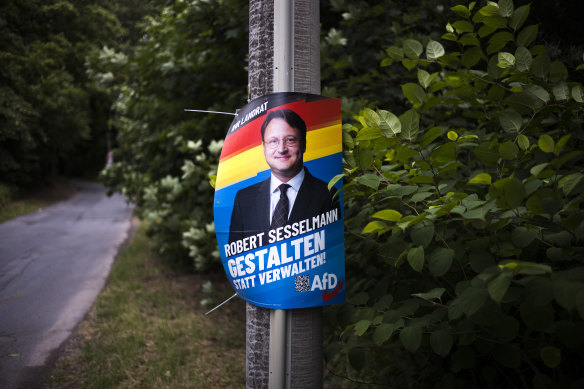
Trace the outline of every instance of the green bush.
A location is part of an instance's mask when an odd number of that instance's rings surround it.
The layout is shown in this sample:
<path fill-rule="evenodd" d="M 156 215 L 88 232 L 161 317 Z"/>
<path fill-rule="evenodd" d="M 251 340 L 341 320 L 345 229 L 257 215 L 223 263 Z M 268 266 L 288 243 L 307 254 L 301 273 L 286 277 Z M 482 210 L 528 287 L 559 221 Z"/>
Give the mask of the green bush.
<path fill-rule="evenodd" d="M 539 27 L 525 24 L 530 5 L 515 8 L 511 0 L 502 0 L 480 8 L 474 3 L 452 7 L 457 19 L 447 25 L 441 41 L 408 39 L 387 49 L 382 66 L 404 66 L 413 78 L 400 86 L 412 108 L 398 115 L 383 109 L 364 109 L 354 124 L 344 124 L 345 197 L 347 236 L 348 303 L 327 310 L 328 323 L 337 329 L 335 337 L 329 340 L 326 354 L 333 369 L 344 369 L 352 379 L 415 387 L 536 387 L 584 385 L 580 370 L 584 359 L 584 177 L 582 173 L 584 90 L 579 83 L 571 82 L 565 64 L 549 57 L 545 47 L 535 43 Z"/>
<path fill-rule="evenodd" d="M 89 73 L 99 86 L 117 97 L 112 125 L 117 131 L 117 146 L 114 152 L 115 163 L 101 173 L 101 180 L 113 191 L 121 192 L 135 203 L 141 217 L 148 221 L 148 234 L 154 239 L 161 254 L 172 262 L 191 265 L 198 271 L 220 267 L 213 222 L 213 191 L 208 181 L 216 172 L 220 148 L 232 116 L 184 112 L 188 108 L 233 112 L 245 102 L 246 92 L 245 56 L 247 52 L 247 25 L 239 23 L 247 17 L 247 2 L 240 0 L 229 0 L 218 2 L 172 2 L 160 9 L 160 14 L 147 18 L 144 27 L 144 38 L 136 47 L 132 55 L 126 56 L 106 47 L 93 53 L 89 60 L 90 66 Z"/>

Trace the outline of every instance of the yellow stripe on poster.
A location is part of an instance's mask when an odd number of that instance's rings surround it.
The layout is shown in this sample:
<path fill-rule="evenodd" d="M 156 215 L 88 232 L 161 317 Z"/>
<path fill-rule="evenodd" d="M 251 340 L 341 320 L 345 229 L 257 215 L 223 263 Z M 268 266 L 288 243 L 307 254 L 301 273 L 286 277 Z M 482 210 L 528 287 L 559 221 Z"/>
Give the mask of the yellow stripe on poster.
<path fill-rule="evenodd" d="M 307 134 L 307 144 L 309 147 L 304 155 L 304 161 L 308 161 L 320 158 L 337 153 L 342 152 L 342 128 L 341 124 L 336 124 L 331 126 L 322 128 L 317 130 L 309 131 Z"/>
<path fill-rule="evenodd" d="M 233 184 L 255 176 L 260 172 L 269 169 L 263 154 L 263 147 L 260 145 L 225 160 L 221 162 L 218 171 L 215 189 L 218 190 Z M 341 124 L 335 125 L 307 132 L 307 144 L 310 146 L 304 155 L 304 161 L 308 161 L 320 158 L 337 153 L 342 152 L 342 141 Z"/>

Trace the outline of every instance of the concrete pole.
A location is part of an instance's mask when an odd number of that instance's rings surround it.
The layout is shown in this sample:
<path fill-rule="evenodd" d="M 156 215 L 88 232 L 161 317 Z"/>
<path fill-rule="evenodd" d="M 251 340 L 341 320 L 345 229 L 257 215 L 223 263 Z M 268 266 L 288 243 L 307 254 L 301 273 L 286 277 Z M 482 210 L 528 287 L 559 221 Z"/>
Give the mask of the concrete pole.
<path fill-rule="evenodd" d="M 278 329 L 286 329 L 286 352 L 285 356 L 286 372 L 285 388 L 322 388 L 322 308 L 309 308 L 283 311 L 284 315 L 275 313 Z M 293 50 L 287 51 L 293 60 L 292 73 L 293 84 L 286 87 L 293 91 L 320 94 L 320 65 L 319 6 L 318 0 L 294 0 L 292 21 L 294 33 L 292 41 Z M 276 88 L 274 80 L 274 3 L 282 0 L 250 0 L 249 71 L 249 80 L 250 100 L 275 91 L 284 91 L 279 84 Z M 267 388 L 269 383 L 270 325 L 270 310 L 256 307 L 248 303 L 246 339 L 247 388 Z M 278 49 L 290 50 L 279 45 Z M 280 322 L 285 319 L 285 326 Z"/>

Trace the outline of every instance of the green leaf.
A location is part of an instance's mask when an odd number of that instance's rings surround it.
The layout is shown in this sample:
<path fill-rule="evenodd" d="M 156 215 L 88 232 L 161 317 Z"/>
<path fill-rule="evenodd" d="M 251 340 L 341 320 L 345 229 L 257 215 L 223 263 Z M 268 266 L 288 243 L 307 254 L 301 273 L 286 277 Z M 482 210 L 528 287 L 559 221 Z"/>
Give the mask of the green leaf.
<path fill-rule="evenodd" d="M 401 86 L 404 95 L 412 104 L 421 103 L 425 102 L 427 98 L 426 92 L 418 84 L 412 83 L 406 83 Z"/>
<path fill-rule="evenodd" d="M 367 125 L 367 126 L 374 127 L 379 127 L 380 123 L 380 118 L 378 114 L 373 110 L 369 108 L 365 108 L 363 112 L 363 117 Z"/>
<path fill-rule="evenodd" d="M 556 82 L 559 81 L 564 80 L 568 77 L 568 73 L 567 69 L 563 63 L 557 60 L 553 62 L 552 62 L 550 66 L 550 78 L 552 82 Z"/>
<path fill-rule="evenodd" d="M 404 55 L 405 54 L 408 58 L 413 59 L 418 59 L 422 53 L 423 51 L 423 46 L 419 41 L 411 39 L 408 39 L 403 42 Z"/>
<path fill-rule="evenodd" d="M 372 217 L 388 221 L 398 222 L 402 217 L 402 215 L 400 212 L 390 209 L 384 209 L 386 210 L 379 211 L 372 215 Z"/>
<path fill-rule="evenodd" d="M 451 301 L 448 310 L 448 315 L 451 320 L 455 320 L 459 318 L 464 314 L 470 316 L 478 311 L 488 299 L 489 295 L 486 289 L 477 287 L 470 286 L 461 293 L 461 295 Z"/>
<path fill-rule="evenodd" d="M 459 43 L 460 43 L 465 46 L 479 46 L 480 44 L 479 40 L 477 38 L 475 33 L 466 33 L 459 39 Z"/>
<path fill-rule="evenodd" d="M 563 177 L 559 180 L 558 184 L 558 188 L 562 190 L 567 197 L 584 179 L 584 175 L 578 172 L 577 173 L 573 173 Z"/>
<path fill-rule="evenodd" d="M 421 86 L 425 89 L 429 87 L 432 82 L 432 76 L 426 71 L 424 69 L 418 68 L 418 81 Z"/>
<path fill-rule="evenodd" d="M 366 126 L 361 129 L 358 133 L 355 139 L 356 140 L 360 141 L 367 140 L 372 140 L 377 139 L 382 136 L 381 135 L 381 129 L 378 127 L 368 127 Z"/>
<path fill-rule="evenodd" d="M 506 141 L 499 146 L 499 154 L 500 154 L 502 158 L 509 160 L 513 160 L 517 158 L 519 150 L 516 144 L 511 141 Z"/>
<path fill-rule="evenodd" d="M 561 350 L 553 346 L 548 346 L 540 348 L 540 357 L 546 366 L 553 369 L 559 366 L 561 362 Z"/>
<path fill-rule="evenodd" d="M 401 135 L 404 139 L 412 141 L 412 140 L 416 139 L 419 131 L 419 116 L 416 110 L 412 109 L 407 111 L 399 117 L 402 126 L 402 130 Z"/>
<path fill-rule="evenodd" d="M 421 147 L 426 147 L 432 143 L 435 139 L 439 137 L 443 134 L 443 130 L 439 127 L 434 127 L 429 130 L 421 137 L 420 142 Z"/>
<path fill-rule="evenodd" d="M 470 68 L 474 66 L 479 62 L 481 58 L 484 58 L 484 55 L 482 51 L 479 47 L 472 47 L 466 50 L 465 50 L 462 56 L 461 61 L 462 65 L 468 68 Z"/>
<path fill-rule="evenodd" d="M 555 144 L 554 140 L 549 135 L 545 134 L 538 139 L 538 145 L 540 149 L 544 152 L 549 153 L 553 153 Z"/>
<path fill-rule="evenodd" d="M 482 25 L 479 29 L 478 32 L 478 36 L 482 38 L 486 37 L 498 29 L 486 25 Z"/>
<path fill-rule="evenodd" d="M 570 93 L 569 89 L 566 83 L 562 81 L 555 84 L 554 84 L 552 88 L 552 92 L 554 96 L 557 101 L 564 101 L 569 99 Z"/>
<path fill-rule="evenodd" d="M 512 109 L 508 109 L 501 112 L 499 117 L 499 121 L 502 127 L 506 132 L 513 133 L 519 133 L 521 129 L 523 121 L 523 117 L 516 111 Z"/>
<path fill-rule="evenodd" d="M 410 234 L 412 241 L 415 244 L 421 246 L 425 248 L 431 243 L 434 236 L 434 224 L 429 224 L 418 228 L 413 228 Z"/>
<path fill-rule="evenodd" d="M 381 345 L 390 338 L 392 334 L 394 329 L 394 325 L 389 323 L 381 323 L 376 329 L 374 333 L 373 338 L 374 342 L 379 346 Z"/>
<path fill-rule="evenodd" d="M 440 299 L 442 295 L 445 291 L 447 289 L 443 288 L 436 288 L 424 293 L 420 293 L 412 294 L 412 296 L 421 298 L 428 301 L 436 299 Z"/>
<path fill-rule="evenodd" d="M 515 53 L 516 63 L 516 69 L 521 72 L 528 72 L 532 64 L 533 60 L 532 56 L 529 50 L 522 46 L 517 48 Z"/>
<path fill-rule="evenodd" d="M 519 134 L 517 140 L 518 144 L 521 149 L 525 151 L 529 148 L 530 144 L 528 137 L 522 134 Z"/>
<path fill-rule="evenodd" d="M 528 246 L 535 240 L 537 236 L 537 232 L 533 230 L 529 230 L 524 227 L 520 226 L 515 228 L 512 232 L 512 241 L 515 247 L 522 249 Z"/>
<path fill-rule="evenodd" d="M 423 268 L 424 262 L 424 251 L 423 247 L 414 247 L 416 248 L 411 248 L 408 252 L 407 258 L 408 262 L 414 271 L 421 272 Z"/>
<path fill-rule="evenodd" d="M 401 132 L 401 123 L 396 115 L 388 111 L 384 110 L 379 110 L 380 123 L 380 127 L 383 133 L 387 136 L 395 135 Z"/>
<path fill-rule="evenodd" d="M 445 357 L 449 354 L 453 344 L 453 339 L 452 335 L 448 332 L 443 330 L 439 330 L 434 332 L 430 335 L 430 344 L 434 352 L 439 355 Z"/>
<path fill-rule="evenodd" d="M 532 66 L 532 71 L 538 78 L 548 79 L 549 74 L 551 65 L 551 61 L 549 55 L 545 52 L 535 57 Z"/>
<path fill-rule="evenodd" d="M 442 165 L 450 162 L 455 160 L 456 156 L 456 151 L 457 143 L 445 143 L 433 150 L 431 156 L 432 160 L 436 162 L 437 164 Z"/>
<path fill-rule="evenodd" d="M 444 55 L 445 53 L 444 47 L 438 42 L 436 41 L 430 40 L 427 45 L 426 48 L 426 55 L 429 60 L 436 59 Z"/>
<path fill-rule="evenodd" d="M 495 34 L 489 39 L 489 43 L 487 47 L 487 54 L 491 54 L 497 52 L 506 46 L 507 43 L 513 40 L 513 36 L 510 32 L 506 31 L 502 31 Z"/>
<path fill-rule="evenodd" d="M 454 250 L 447 248 L 437 248 L 428 256 L 428 266 L 433 275 L 437 277 L 444 275 L 449 270 L 453 260 L 454 256 Z"/>
<path fill-rule="evenodd" d="M 468 8 L 466 6 L 462 5 L 457 5 L 449 9 L 451 9 L 451 10 L 460 16 L 464 18 L 469 18 L 470 16 L 470 12 Z"/>
<path fill-rule="evenodd" d="M 524 23 L 526 21 L 530 11 L 530 6 L 529 4 L 520 7 L 515 10 L 509 21 L 509 26 L 514 30 L 518 30 Z"/>
<path fill-rule="evenodd" d="M 361 232 L 361 234 L 374 233 L 380 232 L 385 230 L 388 228 L 386 224 L 380 221 L 372 221 L 367 224 Z"/>
<path fill-rule="evenodd" d="M 504 185 L 503 190 L 505 198 L 507 205 L 510 209 L 514 209 L 521 205 L 523 200 L 526 195 L 525 190 L 521 181 L 515 177 L 511 177 Z"/>
<path fill-rule="evenodd" d="M 575 85 L 572 89 L 571 94 L 573 99 L 578 102 L 583 104 L 584 100 L 584 90 L 581 85 Z"/>
<path fill-rule="evenodd" d="M 355 330 L 358 336 L 362 336 L 367 330 L 371 324 L 371 321 L 369 320 L 361 320 L 355 324 Z"/>
<path fill-rule="evenodd" d="M 499 267 L 501 270 L 505 269 L 509 269 L 516 273 L 520 274 L 533 275 L 548 274 L 552 272 L 551 267 L 547 265 L 524 261 L 516 261 L 506 260 L 500 262 Z"/>
<path fill-rule="evenodd" d="M 406 59 L 408 58 L 401 60 L 402 65 L 409 71 L 410 71 L 415 67 L 418 65 L 418 59 Z"/>
<path fill-rule="evenodd" d="M 546 163 L 539 164 L 535 166 L 533 166 L 530 170 L 530 172 L 532 175 L 537 177 L 545 168 L 545 167 L 549 166 L 549 163 L 546 162 Z"/>
<path fill-rule="evenodd" d="M 453 23 L 452 22 L 452 27 L 455 29 L 458 34 L 460 34 L 468 32 L 473 32 L 474 30 L 473 25 L 469 22 L 465 20 L 459 20 Z"/>
<path fill-rule="evenodd" d="M 491 175 L 487 173 L 480 173 L 474 177 L 468 182 L 471 184 L 477 184 L 490 185 L 492 181 Z"/>
<path fill-rule="evenodd" d="M 342 179 L 346 174 L 342 173 L 335 176 L 329 181 L 328 185 L 328 189 L 329 191 L 334 187 L 336 183 Z"/>
<path fill-rule="evenodd" d="M 456 42 L 458 39 L 458 37 L 454 34 L 455 33 L 450 32 L 443 34 L 441 37 L 442 39 Z"/>
<path fill-rule="evenodd" d="M 537 36 L 538 32 L 538 26 L 536 25 L 531 25 L 526 27 L 518 34 L 517 41 L 517 46 L 520 46 L 527 47 L 534 41 Z"/>
<path fill-rule="evenodd" d="M 507 18 L 512 16 L 514 11 L 514 7 L 513 2 L 512 0 L 500 0 L 498 4 L 499 8 L 499 14 L 503 17 Z"/>
<path fill-rule="evenodd" d="M 405 349 L 411 352 L 417 351 L 421 344 L 422 340 L 422 328 L 419 326 L 409 326 L 401 330 L 399 337 L 400 341 Z"/>
<path fill-rule="evenodd" d="M 479 11 L 480 15 L 484 16 L 485 17 L 489 16 L 498 15 L 499 13 L 499 9 L 498 4 L 497 4 L 493 2 L 488 2 L 486 6 L 482 7 Z"/>
<path fill-rule="evenodd" d="M 541 100 L 544 104 L 550 101 L 550 96 L 548 92 L 542 87 L 538 85 L 532 84 L 530 85 L 526 85 L 524 88 L 525 92 L 535 97 L 539 100 Z"/>
<path fill-rule="evenodd" d="M 487 289 L 490 296 L 495 302 L 500 303 L 507 291 L 511 282 L 512 276 L 510 272 L 503 272 L 488 283 Z"/>
<path fill-rule="evenodd" d="M 514 66 L 515 62 L 515 57 L 513 54 L 506 52 L 499 52 L 498 55 L 498 63 L 497 65 L 501 68 L 505 68 Z"/>
<path fill-rule="evenodd" d="M 402 48 L 394 46 L 391 46 L 386 49 L 386 52 L 392 59 L 399 60 L 403 59 L 404 55 L 404 51 Z"/>
<path fill-rule="evenodd" d="M 507 20 L 504 18 L 498 15 L 494 15 L 490 16 L 487 16 L 482 22 L 486 25 L 493 28 L 506 28 L 507 26 Z"/>
<path fill-rule="evenodd" d="M 390 184 L 385 188 L 387 193 L 391 196 L 400 197 L 406 196 L 414 193 L 418 191 L 418 186 L 414 185 L 391 184 Z"/>

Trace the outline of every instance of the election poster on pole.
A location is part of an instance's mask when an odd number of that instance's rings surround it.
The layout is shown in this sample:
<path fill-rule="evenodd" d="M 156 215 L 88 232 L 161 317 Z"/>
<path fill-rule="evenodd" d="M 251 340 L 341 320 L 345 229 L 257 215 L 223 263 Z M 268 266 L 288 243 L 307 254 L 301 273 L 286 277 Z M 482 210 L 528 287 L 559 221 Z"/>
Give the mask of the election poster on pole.
<path fill-rule="evenodd" d="M 220 158 L 215 185 L 214 214 L 216 236 L 223 266 L 230 282 L 239 297 L 256 306 L 277 309 L 307 308 L 338 303 L 345 301 L 345 281 L 342 180 L 329 187 L 332 178 L 342 173 L 342 140 L 341 101 L 337 99 L 302 93 L 284 92 L 267 95 L 254 100 L 238 111 L 227 133 Z"/>

